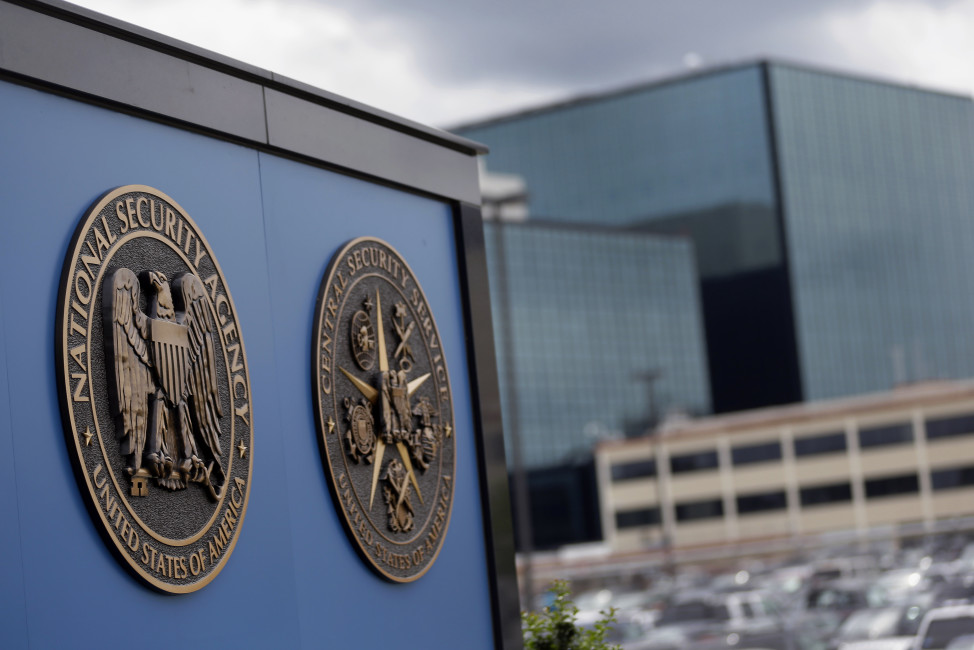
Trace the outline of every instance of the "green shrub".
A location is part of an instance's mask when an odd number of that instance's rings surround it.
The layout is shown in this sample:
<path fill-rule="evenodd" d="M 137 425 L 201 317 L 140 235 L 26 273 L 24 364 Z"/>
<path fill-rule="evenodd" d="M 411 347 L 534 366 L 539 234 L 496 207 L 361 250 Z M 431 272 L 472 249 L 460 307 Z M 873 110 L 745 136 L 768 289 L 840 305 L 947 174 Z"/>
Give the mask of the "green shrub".
<path fill-rule="evenodd" d="M 522 612 L 522 619 L 525 650 L 619 650 L 621 646 L 608 644 L 605 638 L 615 620 L 615 609 L 601 612 L 602 616 L 591 628 L 581 628 L 576 623 L 578 609 L 571 599 L 567 582 L 560 580 L 554 582 L 548 590 L 554 595 L 554 601 L 540 612 Z"/>

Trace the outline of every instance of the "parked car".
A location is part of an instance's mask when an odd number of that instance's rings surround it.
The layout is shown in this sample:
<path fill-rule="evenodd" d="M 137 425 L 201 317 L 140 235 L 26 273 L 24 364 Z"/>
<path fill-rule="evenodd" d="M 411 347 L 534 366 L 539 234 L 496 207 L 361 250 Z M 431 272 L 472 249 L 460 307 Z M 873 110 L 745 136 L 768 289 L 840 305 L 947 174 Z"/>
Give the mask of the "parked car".
<path fill-rule="evenodd" d="M 945 650 L 952 641 L 966 635 L 974 634 L 974 606 L 970 605 L 940 607 L 930 610 L 923 619 L 913 645 L 913 650 Z"/>
<path fill-rule="evenodd" d="M 789 626 L 798 646 L 804 650 L 826 650 L 839 628 L 849 615 L 856 611 L 867 608 L 870 604 L 867 597 L 869 582 L 857 579 L 839 579 L 812 589 L 806 594 L 804 610 L 798 613 L 794 620 Z"/>
<path fill-rule="evenodd" d="M 883 639 L 875 639 L 855 641 L 841 645 L 839 650 L 911 650 L 914 638 L 911 636 L 900 636 L 896 637 L 890 637 Z"/>
<path fill-rule="evenodd" d="M 954 638 L 948 645 L 946 650 L 974 650 L 974 634 L 967 634 Z"/>
<path fill-rule="evenodd" d="M 936 594 L 938 603 L 945 606 L 952 605 L 971 604 L 974 600 L 974 576 L 968 575 L 947 581 L 937 587 Z"/>
<path fill-rule="evenodd" d="M 881 639 L 896 635 L 898 623 L 903 613 L 901 607 L 884 607 L 858 610 L 850 615 L 840 626 L 830 641 L 830 648 L 835 649 L 842 647 L 854 641 Z"/>
<path fill-rule="evenodd" d="M 769 606 L 762 592 L 731 592 L 717 595 L 697 595 L 679 600 L 667 607 L 656 622 L 657 630 L 647 638 L 646 648 L 679 647 L 708 648 L 739 647 L 785 648 L 785 635 L 779 619 Z"/>

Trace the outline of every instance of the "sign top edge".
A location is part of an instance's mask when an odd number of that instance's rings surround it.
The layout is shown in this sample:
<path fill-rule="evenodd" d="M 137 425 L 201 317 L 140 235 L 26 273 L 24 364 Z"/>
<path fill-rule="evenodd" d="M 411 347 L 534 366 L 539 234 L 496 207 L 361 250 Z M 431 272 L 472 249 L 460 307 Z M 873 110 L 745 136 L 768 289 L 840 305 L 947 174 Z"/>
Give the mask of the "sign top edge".
<path fill-rule="evenodd" d="M 0 0 L 0 13 L 5 5 L 21 7 L 39 15 L 70 24 L 80 29 L 112 36 L 158 53 L 186 61 L 320 105 L 325 108 L 337 111 L 470 156 L 486 154 L 488 150 L 485 145 L 452 133 L 405 118 L 273 72 L 95 11 L 60 0 Z M 0 60 L 0 69 L 35 78 L 43 83 L 55 81 L 20 70 L 6 60 Z M 16 30 L 16 26 L 5 20 L 9 27 Z"/>

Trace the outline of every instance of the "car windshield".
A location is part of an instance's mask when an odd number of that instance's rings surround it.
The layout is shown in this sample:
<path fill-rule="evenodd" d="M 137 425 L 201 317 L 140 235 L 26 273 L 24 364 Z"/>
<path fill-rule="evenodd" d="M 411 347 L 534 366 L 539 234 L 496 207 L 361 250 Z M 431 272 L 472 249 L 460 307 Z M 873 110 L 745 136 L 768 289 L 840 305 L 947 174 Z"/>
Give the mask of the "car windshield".
<path fill-rule="evenodd" d="M 863 610 L 853 613 L 843 624 L 837 635 L 841 640 L 866 639 L 878 638 L 892 634 L 900 615 L 899 609 L 891 608 L 870 610 Z"/>
<path fill-rule="evenodd" d="M 718 620 L 726 620 L 730 617 L 726 606 L 716 606 L 706 602 L 694 601 L 674 605 L 666 609 L 657 624 L 663 625 L 695 621 Z"/>
<path fill-rule="evenodd" d="M 857 592 L 827 588 L 820 591 L 810 598 L 813 607 L 817 608 L 836 609 L 848 609 L 864 603 L 864 597 Z"/>
<path fill-rule="evenodd" d="M 944 583 L 938 590 L 938 597 L 941 602 L 952 601 L 969 601 L 974 595 L 974 583 L 967 580 Z"/>
<path fill-rule="evenodd" d="M 963 635 L 952 640 L 947 646 L 947 650 L 974 650 L 974 635 Z"/>
<path fill-rule="evenodd" d="M 924 637 L 922 646 L 923 650 L 943 650 L 951 641 L 960 636 L 974 633 L 974 616 L 964 616 L 962 617 L 939 619 L 931 622 Z"/>
<path fill-rule="evenodd" d="M 915 636 L 923 619 L 923 616 L 929 608 L 929 606 L 916 604 L 906 607 L 902 614 L 897 629 L 897 634 L 904 636 Z"/>

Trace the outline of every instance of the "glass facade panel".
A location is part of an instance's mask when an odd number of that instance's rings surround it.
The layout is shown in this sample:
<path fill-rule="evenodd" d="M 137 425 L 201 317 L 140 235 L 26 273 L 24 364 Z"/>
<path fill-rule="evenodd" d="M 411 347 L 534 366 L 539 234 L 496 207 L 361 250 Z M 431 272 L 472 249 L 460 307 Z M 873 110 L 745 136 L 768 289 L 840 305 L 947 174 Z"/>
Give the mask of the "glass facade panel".
<path fill-rule="evenodd" d="M 603 437 L 618 437 L 647 418 L 647 386 L 637 378 L 651 370 L 659 376 L 653 387 L 657 414 L 676 409 L 691 413 L 709 413 L 710 403 L 701 318 L 691 244 L 684 239 L 590 228 L 485 222 L 485 228 L 494 330 L 505 428 L 509 450 L 515 428 L 520 435 L 524 462 L 528 468 L 555 465 L 590 456 L 592 445 Z M 635 433 L 645 434 L 645 427 L 636 427 Z"/>
<path fill-rule="evenodd" d="M 601 522 L 598 510 L 598 498 L 595 491 L 596 477 L 594 463 L 583 465 L 564 465 L 527 471 L 527 487 L 530 497 L 528 503 L 524 503 L 532 522 L 532 544 L 534 549 L 548 549 L 564 545 L 566 540 L 581 542 L 594 541 L 602 537 Z M 512 504 L 515 510 L 523 505 L 514 497 Z"/>
<path fill-rule="evenodd" d="M 732 461 L 735 466 L 763 462 L 776 461 L 781 459 L 781 445 L 779 441 L 769 442 L 750 445 L 733 447 L 731 451 Z"/>
<path fill-rule="evenodd" d="M 688 236 L 694 243 L 703 310 L 713 410 L 720 412 L 885 390 L 904 382 L 974 377 L 974 301 L 958 298 L 974 294 L 974 192 L 974 111 L 968 98 L 772 63 L 738 66 L 560 104 L 463 127 L 458 132 L 490 145 L 489 169 L 523 176 L 534 216 L 553 221 L 620 226 Z M 741 372 L 756 380 L 741 383 Z"/>
<path fill-rule="evenodd" d="M 974 301 L 964 298 L 974 294 L 974 182 L 974 113 L 970 99 L 774 64 L 770 70 L 787 240 L 805 399 L 821 399 L 890 389 L 901 382 L 974 377 Z"/>
<path fill-rule="evenodd" d="M 690 238 L 694 245 L 709 366 L 710 405 L 717 413 L 790 402 L 802 399 L 786 265 L 775 190 L 763 69 L 755 65 L 715 71 L 665 83 L 646 85 L 586 100 L 565 103 L 460 128 L 456 132 L 485 143 L 492 149 L 486 164 L 491 171 L 522 176 L 526 184 L 532 218 L 550 221 L 607 225 Z M 740 382 L 741 372 L 753 380 Z"/>
<path fill-rule="evenodd" d="M 460 128 L 455 132 L 490 145 L 489 170 L 522 175 L 529 189 L 531 214 L 541 218 L 586 223 L 626 224 L 721 207 L 771 205 L 773 199 L 767 125 L 764 118 L 761 75 L 758 67 L 745 67 L 611 94 L 592 101 L 583 100 Z M 742 234 L 736 241 L 740 255 L 759 254 L 758 265 L 765 265 L 769 254 L 776 255 L 776 249 L 753 248 L 757 242 Z M 726 240 L 724 256 L 736 248 Z"/>
<path fill-rule="evenodd" d="M 528 467 L 565 462 L 588 453 L 594 439 L 634 432 L 633 422 L 648 421 L 646 387 L 631 377 L 655 373 L 656 416 L 676 407 L 702 414 L 862 394 L 922 380 L 974 378 L 974 300 L 974 212 L 974 112 L 970 99 L 773 63 L 742 65 L 537 109 L 456 129 L 490 146 L 489 170 L 520 175 L 525 181 L 533 225 L 487 224 L 488 258 L 506 433 L 520 432 Z M 846 434 L 831 432 L 795 440 L 797 457 L 845 453 Z M 857 438 L 862 450 L 911 442 L 914 433 L 906 426 L 862 429 Z M 974 434 L 974 414 L 927 421 L 927 438 Z M 733 464 L 779 460 L 784 451 L 770 443 L 732 448 Z M 803 504 L 848 501 L 848 483 L 803 491 Z M 636 232 L 676 237 L 670 245 L 645 243 Z M 682 287 L 668 286 L 664 277 L 674 269 Z M 689 331 L 673 326 L 676 321 L 693 323 Z M 588 233 L 573 241 L 572 228 Z"/>

